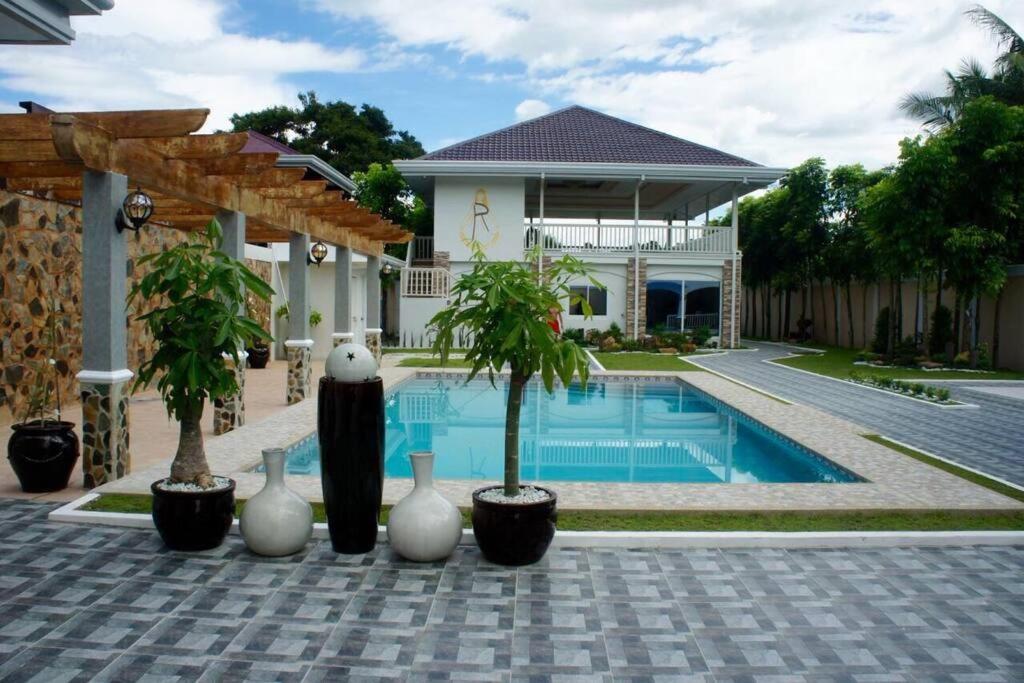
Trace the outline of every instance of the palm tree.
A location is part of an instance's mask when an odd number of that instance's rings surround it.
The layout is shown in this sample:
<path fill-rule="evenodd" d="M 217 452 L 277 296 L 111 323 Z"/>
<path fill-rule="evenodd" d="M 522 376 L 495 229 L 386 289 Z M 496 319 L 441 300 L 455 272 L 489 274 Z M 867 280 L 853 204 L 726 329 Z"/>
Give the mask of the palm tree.
<path fill-rule="evenodd" d="M 964 12 L 975 24 L 988 30 L 1003 51 L 995 61 L 993 70 L 990 74 L 983 65 L 972 59 L 964 59 L 956 72 L 946 71 L 946 92 L 942 94 L 921 92 L 908 94 L 900 103 L 900 107 L 908 116 L 921 120 L 925 127 L 935 130 L 944 128 L 956 120 L 966 103 L 977 98 L 988 95 L 1006 104 L 1015 105 L 1024 105 L 1024 38 L 1000 17 L 979 4 Z"/>

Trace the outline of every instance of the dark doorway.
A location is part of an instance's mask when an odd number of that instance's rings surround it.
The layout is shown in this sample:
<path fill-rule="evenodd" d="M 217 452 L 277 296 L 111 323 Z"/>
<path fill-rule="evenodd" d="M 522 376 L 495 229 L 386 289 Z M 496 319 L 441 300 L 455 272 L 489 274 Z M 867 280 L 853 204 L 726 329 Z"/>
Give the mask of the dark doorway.
<path fill-rule="evenodd" d="M 683 283 L 676 281 L 649 281 L 646 286 L 646 323 L 648 331 L 657 328 L 678 331 L 680 327 L 682 309 Z"/>

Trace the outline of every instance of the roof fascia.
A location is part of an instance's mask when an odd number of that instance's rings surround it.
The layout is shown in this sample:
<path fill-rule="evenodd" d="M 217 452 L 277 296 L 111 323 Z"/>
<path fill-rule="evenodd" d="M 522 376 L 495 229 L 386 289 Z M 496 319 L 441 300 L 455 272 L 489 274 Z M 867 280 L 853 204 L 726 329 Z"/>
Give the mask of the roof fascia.
<path fill-rule="evenodd" d="M 650 181 L 737 181 L 749 184 L 768 184 L 784 177 L 788 172 L 787 168 L 756 166 L 721 166 L 699 165 L 585 163 L 426 160 L 394 160 L 395 167 L 405 175 L 428 176 L 506 176 L 562 178 L 636 179 L 641 178 Z"/>
<path fill-rule="evenodd" d="M 316 172 L 329 182 L 340 187 L 350 193 L 354 192 L 356 187 L 353 181 L 315 155 L 303 154 L 280 154 L 275 165 L 281 168 L 306 168 Z"/>

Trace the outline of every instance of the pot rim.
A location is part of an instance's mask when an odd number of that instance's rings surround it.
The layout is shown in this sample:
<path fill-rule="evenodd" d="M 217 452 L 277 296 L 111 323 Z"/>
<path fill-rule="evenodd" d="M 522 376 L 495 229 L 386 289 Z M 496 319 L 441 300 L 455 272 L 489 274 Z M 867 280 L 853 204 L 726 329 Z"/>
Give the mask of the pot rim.
<path fill-rule="evenodd" d="M 47 420 L 44 425 L 40 420 L 33 420 L 31 421 L 12 424 L 11 429 L 15 431 L 29 431 L 36 430 L 41 431 L 74 429 L 75 425 L 74 422 L 63 420 Z"/>
<path fill-rule="evenodd" d="M 167 490 L 159 487 L 159 485 L 168 481 L 171 477 L 165 477 L 151 483 L 151 492 L 154 496 L 158 494 L 163 496 L 176 497 L 205 497 L 217 495 L 221 495 L 234 492 L 236 488 L 236 481 L 229 477 L 224 477 L 220 475 L 214 475 L 228 480 L 228 486 L 221 488 L 215 488 L 198 491 L 181 491 Z"/>
<path fill-rule="evenodd" d="M 527 503 L 514 503 L 484 500 L 479 497 L 483 492 L 504 487 L 500 484 L 482 487 L 475 490 L 472 495 L 472 500 L 474 505 L 493 506 L 504 508 L 519 509 L 527 509 L 540 506 L 557 505 L 557 495 L 555 491 L 546 487 L 534 484 L 521 484 L 520 488 L 527 486 L 541 490 L 548 494 L 549 498 L 546 500 Z"/>

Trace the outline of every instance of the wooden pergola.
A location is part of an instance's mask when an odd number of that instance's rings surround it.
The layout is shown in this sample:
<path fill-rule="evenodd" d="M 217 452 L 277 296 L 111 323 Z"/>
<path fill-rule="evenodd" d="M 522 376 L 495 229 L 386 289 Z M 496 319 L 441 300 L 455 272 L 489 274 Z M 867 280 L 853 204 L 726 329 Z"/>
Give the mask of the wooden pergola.
<path fill-rule="evenodd" d="M 207 120 L 209 109 L 147 110 L 143 111 L 10 114 L 0 115 L 0 188 L 66 202 L 82 202 L 82 171 L 109 171 L 127 176 L 130 188 L 140 187 L 154 199 L 155 209 L 150 222 L 188 231 L 204 226 L 219 210 L 236 211 L 247 216 L 245 240 L 252 243 L 288 242 L 291 234 L 300 234 L 364 254 L 380 256 L 386 243 L 404 243 L 412 239 L 411 233 L 358 205 L 341 191 L 303 168 L 277 168 L 278 153 L 242 153 L 249 138 L 247 133 L 194 134 Z"/>

